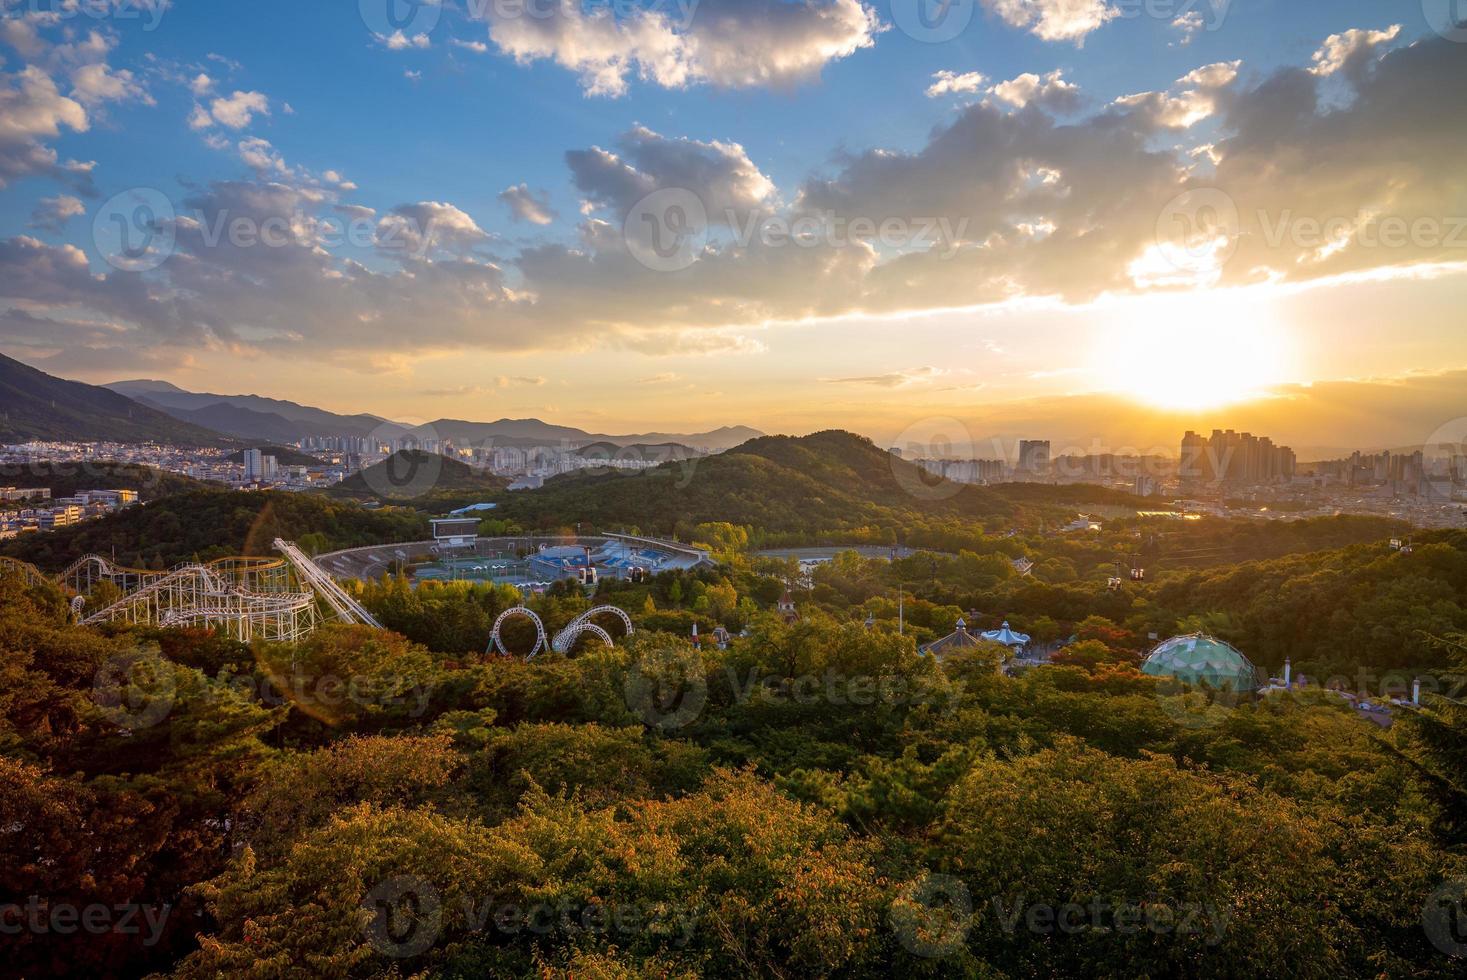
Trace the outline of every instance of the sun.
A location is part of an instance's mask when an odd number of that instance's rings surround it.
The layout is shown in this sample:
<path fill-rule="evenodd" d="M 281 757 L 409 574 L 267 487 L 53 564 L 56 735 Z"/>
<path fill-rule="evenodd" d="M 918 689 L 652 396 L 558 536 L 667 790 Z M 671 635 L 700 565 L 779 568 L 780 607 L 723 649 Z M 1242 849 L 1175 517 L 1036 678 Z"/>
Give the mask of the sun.
<path fill-rule="evenodd" d="M 1269 388 L 1289 379 L 1294 361 L 1287 332 L 1266 303 L 1248 302 L 1222 292 L 1151 298 L 1124 305 L 1101 327 L 1095 361 L 1105 388 L 1157 408 L 1181 411 L 1209 409 L 1252 400 L 1266 395 Z"/>

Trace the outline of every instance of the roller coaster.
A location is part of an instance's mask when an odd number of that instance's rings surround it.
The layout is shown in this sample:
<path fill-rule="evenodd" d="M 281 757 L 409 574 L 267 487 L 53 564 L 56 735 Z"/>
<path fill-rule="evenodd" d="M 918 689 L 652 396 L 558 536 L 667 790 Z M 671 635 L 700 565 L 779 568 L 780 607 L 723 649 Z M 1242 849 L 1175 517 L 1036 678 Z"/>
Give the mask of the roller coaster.
<path fill-rule="evenodd" d="M 624 611 L 614 606 L 604 605 L 580 614 L 555 635 L 553 639 L 548 639 L 544 623 L 535 612 L 524 606 L 518 606 L 505 610 L 495 621 L 486 653 L 498 652 L 501 656 L 511 656 L 502 636 L 502 627 L 509 619 L 522 618 L 530 620 L 536 628 L 536 639 L 532 649 L 523 657 L 527 661 L 532 660 L 546 648 L 563 655 L 570 653 L 579 637 L 587 634 L 597 637 L 608 647 L 614 646 L 614 639 L 606 629 L 593 621 L 596 616 L 610 615 L 620 620 L 628 636 L 634 632 L 632 621 Z"/>
<path fill-rule="evenodd" d="M 339 622 L 382 628 L 377 620 L 292 543 L 276 539 L 274 546 L 282 558 L 231 557 L 206 563 L 184 563 L 166 571 L 125 567 L 99 555 L 86 555 L 53 579 L 24 562 L 0 558 L 0 571 L 20 575 L 30 584 L 50 583 L 73 595 L 72 610 L 79 625 L 97 625 L 108 622 L 212 628 L 240 641 L 296 642 L 306 637 L 323 622 L 323 607 Z M 87 612 L 88 599 L 105 583 L 120 595 L 101 608 Z"/>

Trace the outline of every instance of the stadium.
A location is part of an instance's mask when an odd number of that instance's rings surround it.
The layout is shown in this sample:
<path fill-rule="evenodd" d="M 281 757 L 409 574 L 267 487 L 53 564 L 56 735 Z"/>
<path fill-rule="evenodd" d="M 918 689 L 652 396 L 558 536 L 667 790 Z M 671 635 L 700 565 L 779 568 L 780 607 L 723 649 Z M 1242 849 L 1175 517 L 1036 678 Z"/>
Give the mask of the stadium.
<path fill-rule="evenodd" d="M 436 521 L 433 540 L 352 549 L 321 555 L 316 563 L 335 578 L 369 580 L 388 574 L 407 574 L 418 580 L 484 582 L 512 585 L 526 592 L 543 591 L 559 580 L 572 580 L 591 586 L 603 579 L 637 580 L 666 571 L 693 569 L 712 562 L 707 552 L 671 541 L 621 534 L 478 538 L 463 525 L 476 522 Z"/>

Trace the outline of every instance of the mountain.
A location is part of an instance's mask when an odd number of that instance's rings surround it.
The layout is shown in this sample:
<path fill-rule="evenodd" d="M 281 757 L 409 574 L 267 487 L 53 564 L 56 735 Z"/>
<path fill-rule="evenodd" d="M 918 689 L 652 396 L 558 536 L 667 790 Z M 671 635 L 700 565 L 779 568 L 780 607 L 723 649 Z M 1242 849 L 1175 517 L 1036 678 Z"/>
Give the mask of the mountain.
<path fill-rule="evenodd" d="M 945 521 L 954 517 L 1007 518 L 1023 508 L 986 488 L 933 483 L 925 473 L 860 436 L 839 430 L 798 438 L 783 436 L 760 437 L 725 453 L 667 463 L 643 472 L 589 472 L 556 477 L 539 490 L 510 493 L 501 497 L 498 515 L 535 527 L 567 526 L 581 520 L 605 530 L 634 526 L 645 532 L 669 533 L 701 523 L 722 521 L 753 526 L 775 534 L 859 533 L 919 525 L 926 520 Z"/>
<path fill-rule="evenodd" d="M 452 441 L 459 449 L 493 445 L 510 445 L 525 448 L 544 446 L 555 448 L 573 448 L 595 443 L 608 443 L 618 446 L 664 444 L 673 443 L 709 452 L 722 452 L 763 434 L 757 430 L 742 426 L 720 428 L 709 432 L 689 434 L 655 433 L 636 435 L 593 434 L 578 428 L 547 423 L 537 419 L 505 419 L 492 422 L 475 422 L 451 419 L 441 419 L 412 430 L 417 438 Z"/>
<path fill-rule="evenodd" d="M 33 440 L 78 441 L 156 442 L 188 447 L 228 445 L 231 441 L 220 433 L 176 418 L 109 389 L 57 378 L 0 354 L 0 442 L 11 443 Z"/>
<path fill-rule="evenodd" d="M 368 414 L 342 415 L 292 402 L 252 395 L 229 395 L 189 392 L 165 381 L 133 380 L 110 383 L 106 388 L 142 402 L 176 418 L 248 440 L 293 443 L 309 437 L 375 437 L 387 443 L 409 434 L 421 441 L 449 441 L 461 448 L 492 446 L 571 448 L 599 442 L 625 445 L 675 443 L 709 452 L 721 452 L 764 434 L 746 426 L 725 427 L 696 434 L 654 433 L 635 435 L 594 434 L 578 428 L 547 423 L 538 419 L 502 419 L 490 423 L 445 418 L 414 428 Z"/>
<path fill-rule="evenodd" d="M 371 435 L 387 440 L 399 437 L 407 428 L 372 415 L 343 415 L 293 402 L 253 395 L 229 395 L 189 392 L 167 382 L 148 380 L 113 382 L 105 386 L 110 390 L 145 402 L 177 418 L 197 423 L 207 420 L 208 425 L 242 438 L 291 443 L 311 436 L 340 436 L 363 437 Z"/>
<path fill-rule="evenodd" d="M 432 452 L 410 450 L 396 453 L 380 463 L 359 472 L 324 492 L 332 497 L 403 505 L 439 512 L 490 500 L 504 491 L 509 481 Z"/>

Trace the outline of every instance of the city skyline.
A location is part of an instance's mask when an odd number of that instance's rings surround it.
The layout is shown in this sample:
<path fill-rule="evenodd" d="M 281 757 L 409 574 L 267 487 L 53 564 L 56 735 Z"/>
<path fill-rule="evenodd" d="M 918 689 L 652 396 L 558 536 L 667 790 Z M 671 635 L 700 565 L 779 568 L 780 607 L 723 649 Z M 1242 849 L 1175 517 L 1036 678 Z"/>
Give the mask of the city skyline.
<path fill-rule="evenodd" d="M 1467 362 L 1460 324 L 1467 204 L 1454 163 L 1463 157 L 1462 106 L 1436 96 L 1461 85 L 1467 58 L 1430 3 L 1383 14 L 1375 5 L 1198 4 L 1169 17 L 1108 1 L 953 4 L 936 37 L 912 22 L 907 2 L 727 3 L 559 6 L 528 17 L 511 4 L 403 4 L 394 28 L 387 0 L 316 10 L 266 3 L 244 21 L 208 8 L 151 2 L 82 11 L 5 4 L 3 89 L 15 127 L 0 137 L 0 338 L 9 354 L 51 373 L 98 383 L 145 376 L 208 392 L 226 388 L 399 419 L 544 417 L 600 432 L 739 424 L 794 434 L 838 425 L 886 442 L 927 419 L 956 417 L 978 439 L 1042 429 L 1058 441 L 1160 442 L 1218 419 L 1321 449 L 1413 444 L 1461 414 L 1452 390 Z M 1098 431 L 1094 418 L 1125 418 L 1127 427 Z"/>

